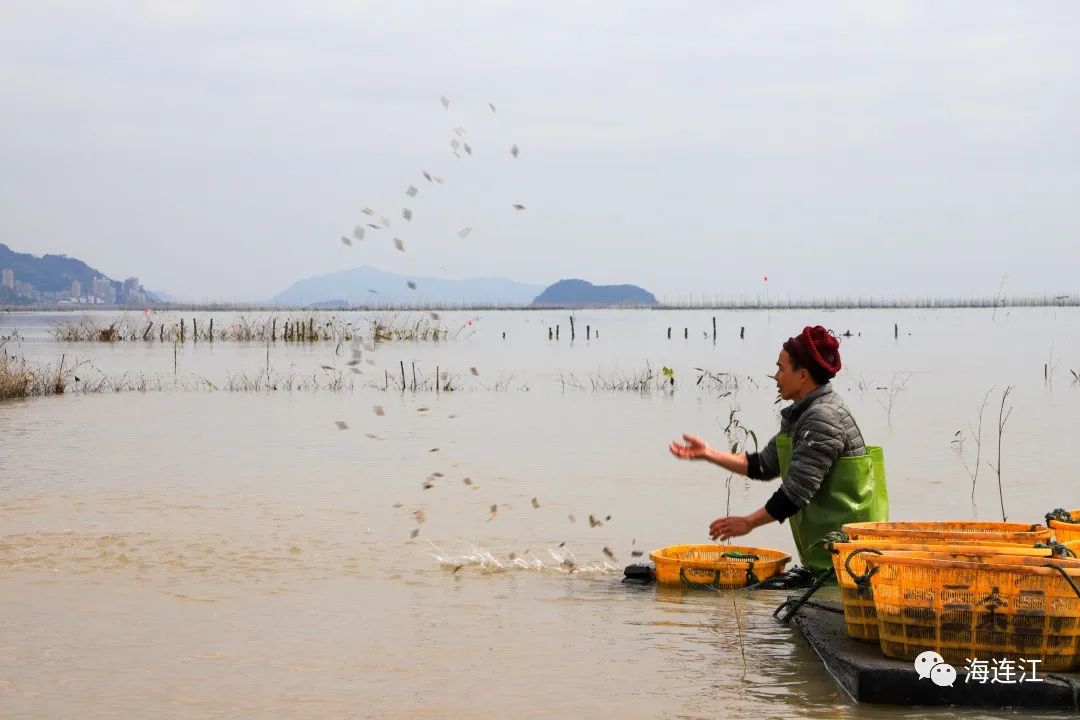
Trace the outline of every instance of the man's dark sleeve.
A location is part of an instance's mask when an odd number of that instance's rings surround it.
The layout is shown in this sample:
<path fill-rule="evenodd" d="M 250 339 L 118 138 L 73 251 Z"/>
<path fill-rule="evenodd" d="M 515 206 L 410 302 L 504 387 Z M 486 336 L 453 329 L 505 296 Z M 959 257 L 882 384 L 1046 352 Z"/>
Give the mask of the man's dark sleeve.
<path fill-rule="evenodd" d="M 796 513 L 800 508 L 788 497 L 781 487 L 776 490 L 765 505 L 766 512 L 777 522 L 782 523 L 789 517 Z"/>
<path fill-rule="evenodd" d="M 747 477 L 756 480 L 770 480 L 780 476 L 779 459 L 776 444 L 776 437 L 774 436 L 760 453 L 751 452 L 746 454 L 748 464 Z"/>

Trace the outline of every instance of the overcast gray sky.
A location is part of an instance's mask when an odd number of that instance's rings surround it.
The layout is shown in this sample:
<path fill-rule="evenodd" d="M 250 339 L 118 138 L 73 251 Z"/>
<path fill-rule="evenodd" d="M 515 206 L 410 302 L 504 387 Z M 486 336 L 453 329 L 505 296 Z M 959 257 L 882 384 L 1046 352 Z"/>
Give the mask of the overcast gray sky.
<path fill-rule="evenodd" d="M 117 278 L 136 273 L 147 287 L 191 299 L 269 297 L 297 279 L 367 263 L 394 272 L 461 278 L 490 274 L 543 285 L 565 277 L 641 285 L 660 296 L 761 294 L 766 273 L 772 295 L 994 294 L 1007 272 L 1006 292 L 1075 291 L 1080 218 L 1080 64 L 1076 41 L 1080 2 L 823 2 L 582 3 L 238 2 L 73 2 L 34 0 L 0 5 L 0 241 L 21 252 L 73 254 Z M 364 205 L 390 218 L 392 226 L 346 248 L 338 238 L 364 220 Z M 448 143 L 462 125 L 474 154 L 454 157 Z M 423 180 L 424 170 L 446 178 L 442 186 Z M 404 239 L 407 253 L 394 251 L 394 236 Z"/>

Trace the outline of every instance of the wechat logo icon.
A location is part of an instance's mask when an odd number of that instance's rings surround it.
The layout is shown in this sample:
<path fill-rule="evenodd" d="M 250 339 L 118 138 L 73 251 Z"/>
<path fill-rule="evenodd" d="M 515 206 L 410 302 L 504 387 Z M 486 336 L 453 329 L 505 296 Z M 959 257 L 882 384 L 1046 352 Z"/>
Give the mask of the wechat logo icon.
<path fill-rule="evenodd" d="M 941 655 L 933 651 L 925 651 L 917 656 L 914 662 L 915 669 L 920 679 L 929 679 L 936 685 L 940 687 L 952 687 L 957 677 L 956 669 L 951 665 L 947 664 Z"/>

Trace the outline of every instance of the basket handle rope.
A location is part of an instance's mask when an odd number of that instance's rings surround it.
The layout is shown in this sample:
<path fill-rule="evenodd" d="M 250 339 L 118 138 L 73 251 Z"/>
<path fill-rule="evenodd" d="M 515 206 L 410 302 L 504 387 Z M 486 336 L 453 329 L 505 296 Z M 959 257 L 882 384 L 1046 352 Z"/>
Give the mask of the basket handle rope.
<path fill-rule="evenodd" d="M 817 541 L 811 544 L 806 550 L 810 550 L 821 544 L 832 553 L 832 544 L 838 542 L 850 542 L 850 537 L 841 530 L 837 531 L 830 531 Z"/>
<path fill-rule="evenodd" d="M 1041 549 L 1052 549 L 1052 555 L 1060 557 L 1068 557 L 1077 558 L 1076 553 L 1070 548 L 1053 540 L 1049 541 L 1036 543 L 1033 547 Z"/>
<path fill-rule="evenodd" d="M 1075 524 L 1080 523 L 1080 519 L 1075 518 L 1066 510 L 1062 508 L 1057 508 L 1044 515 L 1048 524 L 1052 519 L 1062 523 Z"/>
<path fill-rule="evenodd" d="M 871 553 L 877 555 L 882 555 L 882 551 L 872 548 L 859 548 L 850 553 L 845 561 L 845 569 L 857 587 L 857 591 L 861 597 L 868 597 L 870 589 L 870 578 L 880 569 L 879 567 L 869 568 L 862 575 L 856 575 L 851 566 L 851 561 L 855 555 L 866 553 Z"/>
<path fill-rule="evenodd" d="M 748 566 L 746 572 L 746 579 L 745 586 L 747 587 L 760 582 L 754 572 L 754 562 L 760 560 L 760 556 L 752 553 L 746 553 L 738 551 L 728 551 L 721 554 L 721 558 L 725 558 L 737 560 L 748 560 Z"/>
<path fill-rule="evenodd" d="M 760 582 L 754 572 L 754 561 L 750 560 L 747 567 L 746 574 L 745 587 L 749 587 Z"/>
<path fill-rule="evenodd" d="M 685 572 L 685 568 L 680 567 L 679 574 L 680 581 L 685 588 L 695 590 L 705 590 L 709 589 L 718 590 L 720 586 L 720 574 L 718 570 L 713 570 L 713 580 L 709 583 L 698 583 L 686 577 Z"/>
<path fill-rule="evenodd" d="M 1049 564 L 1043 567 L 1048 567 L 1057 571 L 1068 583 L 1079 599 L 1080 597 L 1080 589 L 1064 569 L 1056 565 L 1049 565 Z"/>

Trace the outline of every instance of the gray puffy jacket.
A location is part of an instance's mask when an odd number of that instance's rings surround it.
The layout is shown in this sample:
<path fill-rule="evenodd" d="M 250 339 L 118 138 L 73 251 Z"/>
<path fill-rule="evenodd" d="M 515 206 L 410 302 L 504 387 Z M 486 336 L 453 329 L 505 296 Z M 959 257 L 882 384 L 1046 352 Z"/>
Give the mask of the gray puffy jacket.
<path fill-rule="evenodd" d="M 781 410 L 781 433 L 788 433 L 792 440 L 792 455 L 787 475 L 781 486 L 783 493 L 795 507 L 801 508 L 808 504 L 839 457 L 859 456 L 867 453 L 862 435 L 850 411 L 830 383 L 825 383 L 801 400 Z M 772 480 L 781 474 L 775 436 L 760 453 L 748 455 L 751 479 Z"/>

